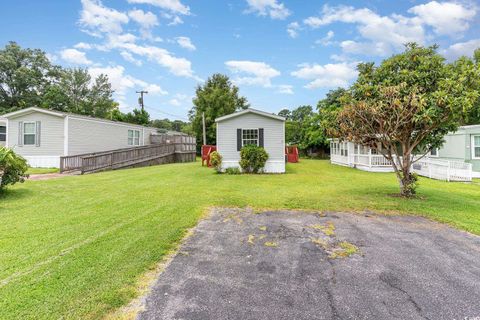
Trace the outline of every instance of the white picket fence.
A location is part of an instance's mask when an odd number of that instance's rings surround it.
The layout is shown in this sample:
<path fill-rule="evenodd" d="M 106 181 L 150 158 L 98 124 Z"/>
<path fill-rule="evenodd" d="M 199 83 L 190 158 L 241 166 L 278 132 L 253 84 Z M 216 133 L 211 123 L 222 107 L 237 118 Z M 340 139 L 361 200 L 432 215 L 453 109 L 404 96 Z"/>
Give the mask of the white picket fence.
<path fill-rule="evenodd" d="M 472 181 L 472 164 L 458 161 L 454 161 L 439 159 L 428 158 L 424 158 L 419 160 L 412 165 L 412 171 L 422 176 L 428 177 L 433 179 L 449 181 Z"/>

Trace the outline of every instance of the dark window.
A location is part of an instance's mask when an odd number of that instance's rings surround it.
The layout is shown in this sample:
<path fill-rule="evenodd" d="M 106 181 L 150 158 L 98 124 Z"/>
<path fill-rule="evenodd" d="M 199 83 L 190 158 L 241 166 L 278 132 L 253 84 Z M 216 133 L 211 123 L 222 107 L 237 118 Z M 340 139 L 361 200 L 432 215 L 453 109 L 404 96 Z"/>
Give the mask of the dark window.
<path fill-rule="evenodd" d="M 4 126 L 0 126 L 0 140 L 1 142 L 5 142 L 6 140 L 6 127 Z"/>

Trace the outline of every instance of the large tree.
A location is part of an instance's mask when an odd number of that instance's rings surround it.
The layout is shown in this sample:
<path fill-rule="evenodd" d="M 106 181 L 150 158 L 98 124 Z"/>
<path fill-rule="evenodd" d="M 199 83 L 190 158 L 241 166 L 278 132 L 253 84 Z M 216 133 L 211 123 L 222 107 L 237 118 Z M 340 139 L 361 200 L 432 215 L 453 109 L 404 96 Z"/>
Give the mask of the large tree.
<path fill-rule="evenodd" d="M 372 63 L 359 64 L 359 77 L 344 100 L 345 105 L 338 115 L 338 126 L 336 132 L 339 137 L 379 150 L 384 157 L 390 161 L 398 178 L 402 196 L 412 196 L 415 192 L 416 178 L 411 172 L 412 163 L 432 149 L 442 145 L 444 134 L 456 130 L 467 112 L 471 110 L 479 95 L 480 81 L 480 66 L 471 59 L 463 57 L 452 63 L 446 63 L 445 59 L 436 52 L 437 46 L 423 47 L 414 44 L 408 44 L 404 52 L 385 60 L 377 67 Z"/>
<path fill-rule="evenodd" d="M 477 98 L 473 108 L 468 112 L 463 123 L 469 125 L 473 125 L 480 124 L 480 97 L 478 98 Z M 473 57 L 474 61 L 478 64 L 480 64 L 480 48 L 474 51 Z"/>
<path fill-rule="evenodd" d="M 117 106 L 112 97 L 113 91 L 107 76 L 102 74 L 93 79 L 87 69 L 78 68 L 61 70 L 58 81 L 56 83 L 49 85 L 41 102 L 41 106 L 45 108 L 62 111 L 93 116 L 103 118 L 109 118 L 114 110 Z"/>
<path fill-rule="evenodd" d="M 38 49 L 22 49 L 16 42 L 9 42 L 4 49 L 0 49 L 0 114 L 9 112 L 32 106 L 40 106 L 45 92 L 49 85 L 57 80 L 60 68 L 52 65 L 44 52 Z"/>
<path fill-rule="evenodd" d="M 205 118 L 207 144 L 216 144 L 216 135 L 215 118 L 232 113 L 236 111 L 248 108 L 249 106 L 247 99 L 239 95 L 239 90 L 237 86 L 233 85 L 226 75 L 219 74 L 215 74 L 209 77 L 203 85 L 199 85 L 196 89 L 196 95 L 193 101 L 194 105 L 190 111 L 189 116 L 192 124 L 192 128 L 197 138 L 197 145 L 203 144 L 202 137 L 202 115 L 204 112 Z"/>

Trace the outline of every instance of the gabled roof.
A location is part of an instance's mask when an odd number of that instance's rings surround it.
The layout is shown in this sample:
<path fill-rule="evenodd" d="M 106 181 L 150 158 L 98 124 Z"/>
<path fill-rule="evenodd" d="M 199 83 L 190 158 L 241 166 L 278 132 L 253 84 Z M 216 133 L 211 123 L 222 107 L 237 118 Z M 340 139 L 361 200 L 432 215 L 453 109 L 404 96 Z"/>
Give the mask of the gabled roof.
<path fill-rule="evenodd" d="M 10 118 L 23 115 L 25 114 L 29 114 L 34 112 L 38 112 L 47 114 L 60 117 L 64 117 L 67 115 L 66 114 L 56 111 L 35 107 L 30 107 L 28 108 L 22 109 L 20 110 L 5 114 L 0 117 L 5 118 Z"/>
<path fill-rule="evenodd" d="M 236 117 L 241 116 L 245 114 L 251 113 L 270 118 L 281 121 L 285 121 L 285 118 L 274 114 L 250 108 L 247 108 L 247 109 L 227 115 L 220 117 L 215 119 L 215 122 L 219 122 L 222 121 Z"/>

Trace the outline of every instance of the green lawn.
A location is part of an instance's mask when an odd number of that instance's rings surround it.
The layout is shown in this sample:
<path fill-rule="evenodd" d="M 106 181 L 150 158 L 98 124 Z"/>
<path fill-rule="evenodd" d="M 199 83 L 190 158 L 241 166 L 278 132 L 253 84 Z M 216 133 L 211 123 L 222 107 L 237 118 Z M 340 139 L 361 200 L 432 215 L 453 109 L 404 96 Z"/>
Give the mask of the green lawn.
<path fill-rule="evenodd" d="M 301 163 L 287 165 L 288 173 L 283 175 L 216 175 L 212 169 L 202 168 L 199 163 L 176 164 L 107 172 L 81 176 L 73 176 L 43 181 L 29 181 L 11 188 L 0 200 L 0 319 L 88 319 L 99 318 L 125 304 L 136 295 L 136 285 L 141 275 L 154 266 L 182 237 L 186 229 L 195 225 L 202 214 L 210 206 L 252 206 L 260 208 L 288 208 L 297 209 L 374 211 L 410 213 L 428 217 L 451 224 L 460 228 L 480 235 L 480 184 L 448 183 L 421 178 L 419 192 L 423 199 L 407 200 L 389 195 L 399 191 L 394 174 L 372 173 L 331 165 L 326 161 L 302 160 Z"/>
<path fill-rule="evenodd" d="M 40 174 L 55 173 L 59 172 L 59 169 L 55 168 L 35 168 L 29 167 L 27 173 L 30 174 Z"/>

